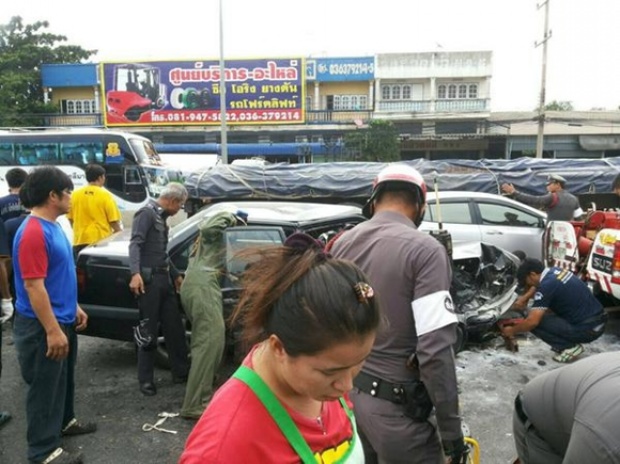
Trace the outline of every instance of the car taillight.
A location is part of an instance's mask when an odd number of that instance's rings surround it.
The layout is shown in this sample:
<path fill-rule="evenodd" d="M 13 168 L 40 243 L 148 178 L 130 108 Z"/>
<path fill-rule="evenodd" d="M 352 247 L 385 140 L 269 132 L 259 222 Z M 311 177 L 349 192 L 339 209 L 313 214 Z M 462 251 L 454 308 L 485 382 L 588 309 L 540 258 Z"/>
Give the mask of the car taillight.
<path fill-rule="evenodd" d="M 84 293 L 86 290 L 87 277 L 84 269 L 78 267 L 76 270 L 77 278 L 78 293 Z"/>
<path fill-rule="evenodd" d="M 611 281 L 615 284 L 620 284 L 620 240 L 617 240 L 614 245 L 614 251 L 612 261 L 612 266 L 611 271 L 612 277 Z"/>

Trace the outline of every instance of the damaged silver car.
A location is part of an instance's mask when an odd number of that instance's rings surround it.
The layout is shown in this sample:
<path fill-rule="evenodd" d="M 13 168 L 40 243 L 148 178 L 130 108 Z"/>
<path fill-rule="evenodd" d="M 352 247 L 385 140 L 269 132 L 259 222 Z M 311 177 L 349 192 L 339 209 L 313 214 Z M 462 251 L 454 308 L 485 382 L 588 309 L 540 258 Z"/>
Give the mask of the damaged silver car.
<path fill-rule="evenodd" d="M 290 233 L 301 231 L 325 242 L 344 228 L 349 228 L 366 220 L 358 206 L 330 205 L 299 202 L 248 201 L 244 202 L 221 202 L 204 209 L 170 230 L 169 253 L 172 262 L 179 271 L 185 271 L 201 225 L 210 217 L 222 211 L 242 214 L 247 220 L 247 225 L 228 228 L 224 235 L 227 268 L 223 271 L 221 284 L 225 317 L 231 312 L 240 291 L 240 275 L 247 264 L 236 258 L 237 252 L 245 248 L 280 245 Z M 82 250 L 77 261 L 78 285 L 78 302 L 89 315 L 89 324 L 84 334 L 99 337 L 132 341 L 132 329 L 138 322 L 138 307 L 128 285 L 130 276 L 128 258 L 129 230 L 125 230 Z M 476 242 L 470 244 L 458 243 L 453 250 L 454 278 L 452 292 L 459 321 L 459 340 L 455 349 L 461 351 L 467 341 L 488 333 L 501 313 L 508 309 L 515 297 L 517 258 L 501 249 Z M 238 348 L 235 330 L 229 330 L 227 344 L 233 352 Z M 165 356 L 163 346 L 159 354 Z"/>

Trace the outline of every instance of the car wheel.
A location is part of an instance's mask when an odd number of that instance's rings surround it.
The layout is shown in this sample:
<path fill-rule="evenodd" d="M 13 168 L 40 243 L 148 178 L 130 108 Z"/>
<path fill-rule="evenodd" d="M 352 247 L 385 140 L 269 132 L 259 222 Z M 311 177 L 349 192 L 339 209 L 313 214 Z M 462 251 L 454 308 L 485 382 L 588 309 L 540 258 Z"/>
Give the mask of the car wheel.
<path fill-rule="evenodd" d="M 456 328 L 457 336 L 456 342 L 454 343 L 453 347 L 455 355 L 464 350 L 465 346 L 467 342 L 467 334 L 466 329 L 464 324 L 459 323 Z"/>

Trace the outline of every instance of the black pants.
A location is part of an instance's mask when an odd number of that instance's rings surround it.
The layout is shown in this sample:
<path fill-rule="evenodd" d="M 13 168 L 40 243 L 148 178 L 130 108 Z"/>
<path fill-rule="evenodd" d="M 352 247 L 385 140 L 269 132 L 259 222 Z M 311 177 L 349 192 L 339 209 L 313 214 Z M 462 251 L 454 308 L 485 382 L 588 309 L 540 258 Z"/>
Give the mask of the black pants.
<path fill-rule="evenodd" d="M 74 374 L 77 357 L 77 335 L 73 327 L 68 325 L 60 325 L 69 342 L 69 355 L 61 361 L 54 361 L 46 356 L 47 346 L 46 332 L 38 319 L 25 317 L 16 312 L 14 323 L 14 340 L 22 376 L 27 385 L 26 406 L 28 453 L 28 459 L 36 461 L 42 460 L 61 445 L 61 431 L 74 417 Z"/>
<path fill-rule="evenodd" d="M 154 273 L 150 283 L 146 285 L 144 294 L 139 297 L 140 319 L 149 319 L 148 326 L 149 332 L 155 336 L 159 333 L 160 326 L 170 356 L 171 368 L 173 375 L 179 377 L 186 376 L 189 370 L 188 351 L 184 328 L 182 322 L 177 297 L 168 273 Z M 155 346 L 138 349 L 138 379 L 140 383 L 153 382 L 155 353 Z"/>

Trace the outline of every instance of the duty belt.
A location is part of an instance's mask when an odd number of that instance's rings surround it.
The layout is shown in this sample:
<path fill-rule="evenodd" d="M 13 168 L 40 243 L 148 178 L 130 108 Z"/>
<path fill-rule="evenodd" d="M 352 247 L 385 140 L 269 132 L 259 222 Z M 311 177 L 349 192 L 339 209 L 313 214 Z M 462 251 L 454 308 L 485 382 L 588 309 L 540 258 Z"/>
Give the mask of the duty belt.
<path fill-rule="evenodd" d="M 375 397 L 383 399 L 398 404 L 403 404 L 406 400 L 405 392 L 403 388 L 402 384 L 391 383 L 378 377 L 373 376 L 362 371 L 359 372 L 353 383 L 356 388 L 363 392 Z"/>
<path fill-rule="evenodd" d="M 167 266 L 160 266 L 156 267 L 153 267 L 152 270 L 153 273 L 168 273 L 169 271 L 169 267 Z"/>

